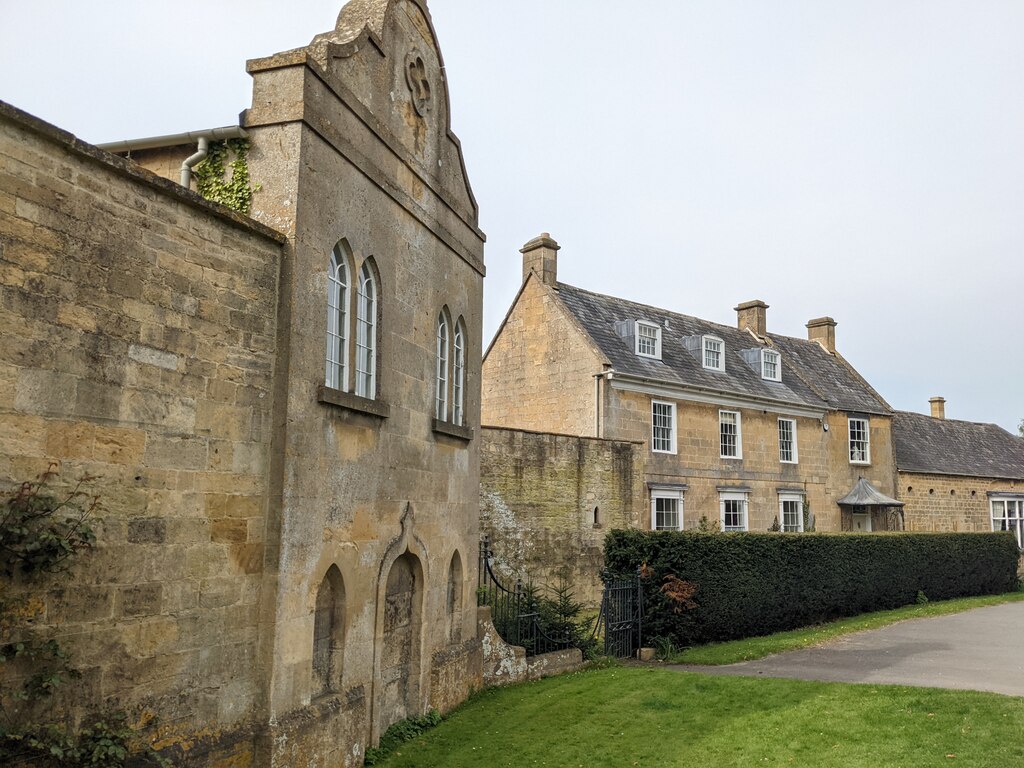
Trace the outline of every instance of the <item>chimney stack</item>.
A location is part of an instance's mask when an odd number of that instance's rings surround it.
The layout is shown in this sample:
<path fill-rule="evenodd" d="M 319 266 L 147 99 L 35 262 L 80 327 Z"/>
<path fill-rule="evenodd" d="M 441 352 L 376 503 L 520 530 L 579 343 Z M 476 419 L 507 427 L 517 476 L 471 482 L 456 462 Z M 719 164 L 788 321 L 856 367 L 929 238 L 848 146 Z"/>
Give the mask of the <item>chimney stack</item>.
<path fill-rule="evenodd" d="M 547 285 L 555 285 L 557 281 L 557 251 L 561 248 L 553 238 L 546 232 L 526 243 L 520 251 L 523 255 L 523 282 L 525 282 L 531 271 L 535 271 L 540 279 Z"/>
<path fill-rule="evenodd" d="M 928 399 L 931 406 L 931 416 L 936 419 L 945 419 L 945 398 L 938 396 Z"/>
<path fill-rule="evenodd" d="M 808 329 L 808 339 L 812 341 L 816 341 L 824 347 L 830 354 L 836 354 L 835 332 L 836 322 L 832 317 L 821 317 L 809 321 L 806 325 Z"/>
<path fill-rule="evenodd" d="M 735 309 L 737 313 L 737 326 L 740 330 L 749 329 L 755 334 L 761 337 L 766 336 L 766 311 L 770 306 L 760 300 L 753 300 L 739 304 Z"/>

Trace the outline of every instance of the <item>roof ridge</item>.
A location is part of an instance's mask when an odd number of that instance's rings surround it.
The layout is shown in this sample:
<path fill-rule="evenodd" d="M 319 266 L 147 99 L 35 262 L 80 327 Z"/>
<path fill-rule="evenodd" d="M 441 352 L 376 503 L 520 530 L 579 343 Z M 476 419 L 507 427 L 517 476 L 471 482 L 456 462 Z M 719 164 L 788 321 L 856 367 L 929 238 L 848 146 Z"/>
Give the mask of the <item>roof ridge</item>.
<path fill-rule="evenodd" d="M 964 419 L 940 418 L 919 412 L 894 409 L 894 414 L 903 414 L 922 418 L 932 420 L 936 422 L 958 423 L 967 424 L 974 426 L 994 427 L 1013 436 L 1013 435 L 998 424 L 993 422 L 978 422 Z"/>

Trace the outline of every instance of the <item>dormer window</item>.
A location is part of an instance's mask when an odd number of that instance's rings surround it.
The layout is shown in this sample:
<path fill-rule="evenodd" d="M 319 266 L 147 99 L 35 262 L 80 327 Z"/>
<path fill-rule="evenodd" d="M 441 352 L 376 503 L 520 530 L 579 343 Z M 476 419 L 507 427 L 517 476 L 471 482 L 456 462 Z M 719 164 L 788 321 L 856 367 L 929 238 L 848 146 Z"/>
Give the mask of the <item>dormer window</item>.
<path fill-rule="evenodd" d="M 703 354 L 703 367 L 710 370 L 725 371 L 724 350 L 724 341 L 718 337 L 710 336 L 703 336 L 702 344 Z"/>
<path fill-rule="evenodd" d="M 658 325 L 641 321 L 636 321 L 635 326 L 635 353 L 639 356 L 661 359 L 661 347 L 662 343 L 661 334 L 661 329 Z"/>
<path fill-rule="evenodd" d="M 762 378 L 771 381 L 781 381 L 781 356 L 777 351 L 766 349 L 761 350 L 761 364 Z"/>

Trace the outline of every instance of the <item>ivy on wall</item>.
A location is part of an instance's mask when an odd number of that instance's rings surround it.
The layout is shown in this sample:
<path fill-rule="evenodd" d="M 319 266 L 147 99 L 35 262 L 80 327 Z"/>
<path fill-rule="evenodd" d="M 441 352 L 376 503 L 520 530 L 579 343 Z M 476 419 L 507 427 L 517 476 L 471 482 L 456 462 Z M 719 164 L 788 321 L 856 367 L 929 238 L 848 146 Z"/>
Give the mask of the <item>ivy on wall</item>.
<path fill-rule="evenodd" d="M 207 157 L 195 167 L 194 172 L 198 191 L 204 198 L 223 205 L 245 215 L 249 216 L 253 195 L 261 186 L 251 184 L 247 160 L 250 144 L 247 139 L 237 138 L 224 141 L 213 141 L 209 143 Z M 230 168 L 230 175 L 225 179 L 226 168 Z"/>

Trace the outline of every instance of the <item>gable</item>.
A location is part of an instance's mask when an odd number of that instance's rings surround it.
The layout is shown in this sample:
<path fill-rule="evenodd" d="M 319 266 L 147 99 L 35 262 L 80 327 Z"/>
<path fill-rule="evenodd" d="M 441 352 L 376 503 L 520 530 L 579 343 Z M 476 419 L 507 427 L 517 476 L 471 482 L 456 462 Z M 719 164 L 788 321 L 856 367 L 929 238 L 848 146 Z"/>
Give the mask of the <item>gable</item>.
<path fill-rule="evenodd" d="M 442 192 L 443 197 L 476 224 L 478 217 L 478 208 L 466 175 L 459 140 L 451 133 L 448 89 L 443 60 L 428 9 L 422 0 L 352 0 L 340 12 L 335 30 L 315 37 L 309 47 L 309 56 L 318 63 L 332 84 L 342 84 L 373 117 L 377 129 L 397 139 L 417 173 Z"/>

